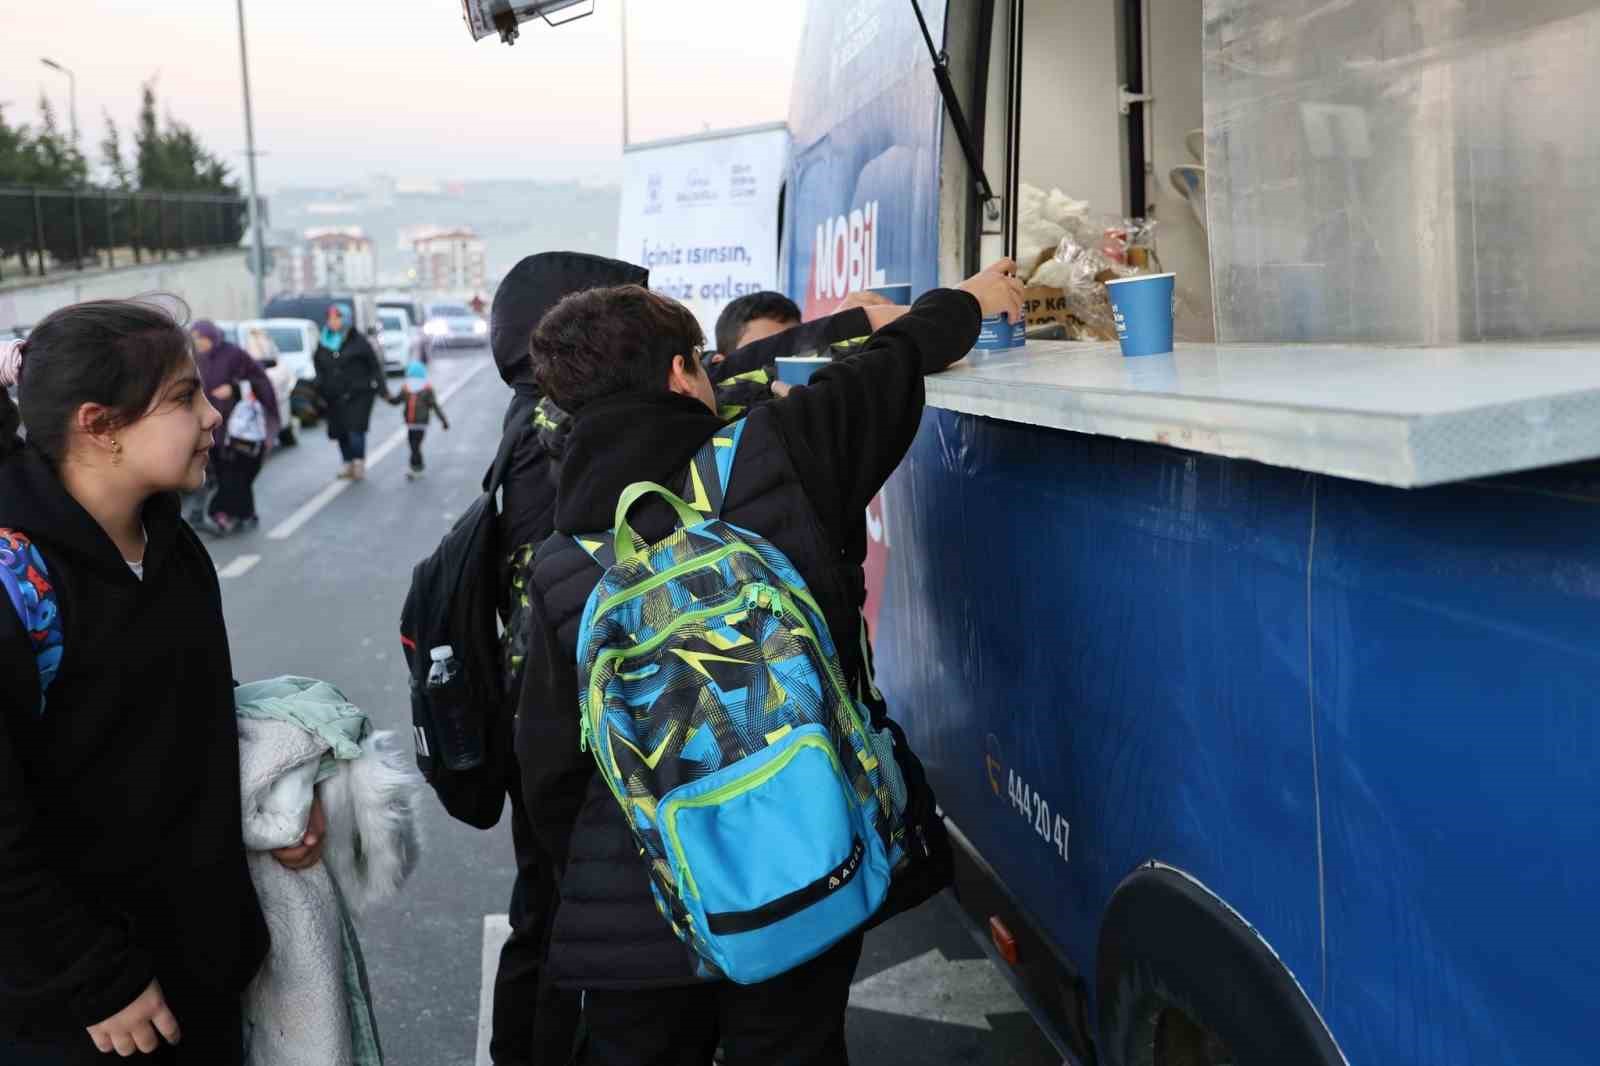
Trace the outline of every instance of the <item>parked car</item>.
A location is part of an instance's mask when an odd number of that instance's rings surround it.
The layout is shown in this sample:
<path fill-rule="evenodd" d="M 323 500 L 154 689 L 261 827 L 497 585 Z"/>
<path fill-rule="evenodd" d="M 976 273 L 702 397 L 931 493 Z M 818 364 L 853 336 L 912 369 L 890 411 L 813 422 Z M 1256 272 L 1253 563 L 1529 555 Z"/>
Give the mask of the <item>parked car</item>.
<path fill-rule="evenodd" d="M 296 318 L 268 318 L 242 321 L 240 328 L 260 331 L 270 339 L 277 350 L 279 366 L 284 369 L 289 393 L 288 398 L 280 397 L 280 412 L 284 414 L 286 423 L 291 413 L 303 428 L 315 425 L 318 420 L 317 415 L 302 403 L 297 411 L 293 399 L 297 386 L 302 382 L 309 382 L 315 376 L 312 358 L 320 339 L 320 326 L 304 319 Z"/>
<path fill-rule="evenodd" d="M 413 324 L 419 331 L 426 318 L 426 310 L 422 302 L 403 296 L 379 296 L 376 301 L 376 306 L 379 311 L 386 310 L 398 310 L 404 312 Z"/>
<path fill-rule="evenodd" d="M 271 299 L 263 310 L 262 318 L 287 318 L 304 319 L 313 323 L 320 329 L 324 324 L 328 307 L 333 304 L 340 306 L 346 322 L 350 327 L 366 333 L 375 325 L 375 308 L 369 296 L 345 292 L 310 292 L 306 293 L 282 294 Z"/>
<path fill-rule="evenodd" d="M 421 329 L 413 323 L 407 312 L 401 309 L 379 306 L 378 315 L 380 330 L 379 341 L 386 370 L 393 372 L 403 372 L 406 365 L 415 360 L 426 360 Z"/>
<path fill-rule="evenodd" d="M 427 317 L 426 310 L 423 303 L 404 295 L 378 296 L 376 303 L 378 312 L 390 310 L 403 312 L 407 317 L 413 341 L 413 356 L 426 362 L 429 356 L 427 339 L 423 332 L 423 325 Z"/>
<path fill-rule="evenodd" d="M 272 384 L 279 413 L 289 411 L 290 394 L 297 380 L 296 371 L 286 362 L 273 338 L 258 319 L 240 322 L 222 321 L 216 323 L 226 339 L 244 350 L 261 364 L 268 379 Z M 284 417 L 277 441 L 281 446 L 292 446 L 298 443 L 295 422 Z"/>
<path fill-rule="evenodd" d="M 488 323 L 483 317 L 475 313 L 467 305 L 452 303 L 436 303 L 428 306 L 428 317 L 424 324 L 423 329 L 430 351 L 445 347 L 481 347 L 488 345 Z"/>

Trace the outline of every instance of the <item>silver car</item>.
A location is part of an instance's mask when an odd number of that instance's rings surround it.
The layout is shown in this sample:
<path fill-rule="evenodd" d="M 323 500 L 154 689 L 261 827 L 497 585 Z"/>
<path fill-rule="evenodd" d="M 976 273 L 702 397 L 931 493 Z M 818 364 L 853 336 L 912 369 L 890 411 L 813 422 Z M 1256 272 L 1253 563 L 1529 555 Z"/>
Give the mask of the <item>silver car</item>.
<path fill-rule="evenodd" d="M 482 347 L 488 345 L 488 322 L 463 304 L 438 303 L 428 306 L 428 318 L 423 327 L 430 352 L 446 347 Z"/>
<path fill-rule="evenodd" d="M 391 373 L 401 373 L 412 360 L 420 357 L 419 346 L 415 340 L 409 318 L 404 311 L 380 307 L 378 314 L 378 322 L 380 329 L 379 342 L 385 370 Z"/>

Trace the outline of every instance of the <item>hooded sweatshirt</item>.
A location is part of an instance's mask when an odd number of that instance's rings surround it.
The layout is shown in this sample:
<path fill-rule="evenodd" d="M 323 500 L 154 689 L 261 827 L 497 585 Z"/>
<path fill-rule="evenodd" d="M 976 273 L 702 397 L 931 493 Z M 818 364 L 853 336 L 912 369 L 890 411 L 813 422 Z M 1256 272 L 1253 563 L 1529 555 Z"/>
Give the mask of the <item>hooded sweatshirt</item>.
<path fill-rule="evenodd" d="M 202 319 L 193 324 L 191 332 L 204 336 L 212 342 L 212 350 L 204 355 L 196 353 L 196 362 L 206 393 L 223 418 L 213 432 L 214 444 L 220 448 L 224 441 L 228 417 L 242 395 L 241 383 L 249 381 L 254 398 L 261 403 L 267 419 L 268 440 L 274 439 L 281 425 L 275 390 L 261 365 L 243 349 L 226 340 L 220 329 L 212 321 Z M 232 387 L 232 395 L 226 399 L 219 399 L 211 394 L 214 389 L 224 385 Z"/>
<path fill-rule="evenodd" d="M 530 354 L 530 342 L 535 329 L 546 312 L 567 295 L 602 287 L 648 284 L 649 270 L 623 261 L 590 254 L 566 251 L 541 253 L 525 257 L 515 265 L 498 286 L 490 313 L 490 344 L 502 378 L 521 396 L 538 396 Z"/>
<path fill-rule="evenodd" d="M 503 433 L 515 438 L 504 487 L 500 542 L 507 549 L 499 586 L 505 590 L 507 614 L 519 594 L 514 585 L 539 543 L 551 532 L 555 503 L 556 483 L 570 419 L 541 392 L 535 380 L 530 347 L 532 335 L 545 313 L 566 296 L 594 288 L 648 283 L 648 270 L 623 261 L 578 252 L 547 252 L 525 257 L 508 273 L 496 290 L 490 313 L 490 342 L 501 377 L 515 392 L 505 416 Z"/>
<path fill-rule="evenodd" d="M 49 463 L 31 448 L 0 461 L 0 525 L 28 534 L 45 560 L 64 624 L 62 660 L 41 712 L 36 663 L 15 611 L 0 597 L 0 1032 L 39 1042 L 85 1040 L 83 1029 L 123 1009 L 157 977 L 185 1033 L 176 1062 L 216 1065 L 237 1062 L 238 997 L 263 957 L 269 939 L 247 871 L 242 843 L 238 750 L 230 654 L 215 571 L 204 546 L 179 516 L 176 496 L 156 495 L 143 509 L 147 546 L 140 580 L 96 521 L 67 493 Z"/>

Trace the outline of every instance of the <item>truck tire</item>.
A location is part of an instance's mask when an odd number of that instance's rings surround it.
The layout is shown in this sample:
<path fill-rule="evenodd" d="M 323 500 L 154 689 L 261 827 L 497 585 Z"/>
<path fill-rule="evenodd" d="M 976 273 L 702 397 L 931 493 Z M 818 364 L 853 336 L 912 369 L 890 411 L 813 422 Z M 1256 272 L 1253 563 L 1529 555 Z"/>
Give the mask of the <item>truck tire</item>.
<path fill-rule="evenodd" d="M 1126 879 L 1114 894 L 1100 926 L 1096 974 L 1101 1061 L 1109 1066 L 1345 1066 L 1344 1059 L 1320 1017 L 1292 975 L 1254 929 L 1200 883 L 1174 869 L 1151 862 Z"/>

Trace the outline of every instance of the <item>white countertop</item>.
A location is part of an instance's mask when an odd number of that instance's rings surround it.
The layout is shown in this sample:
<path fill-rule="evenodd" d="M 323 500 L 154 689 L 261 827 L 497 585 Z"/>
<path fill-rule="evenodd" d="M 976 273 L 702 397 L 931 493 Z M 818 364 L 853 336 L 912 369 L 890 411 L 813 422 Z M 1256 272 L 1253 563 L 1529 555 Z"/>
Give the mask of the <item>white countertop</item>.
<path fill-rule="evenodd" d="M 979 352 L 926 382 L 929 406 L 1033 425 L 1148 442 L 1394 486 L 1417 487 L 1600 457 L 1600 345 L 1473 345 L 1439 348 L 1179 344 L 1176 354 L 1124 359 L 1116 345 L 1031 340 L 1025 348 L 976 361 Z"/>

